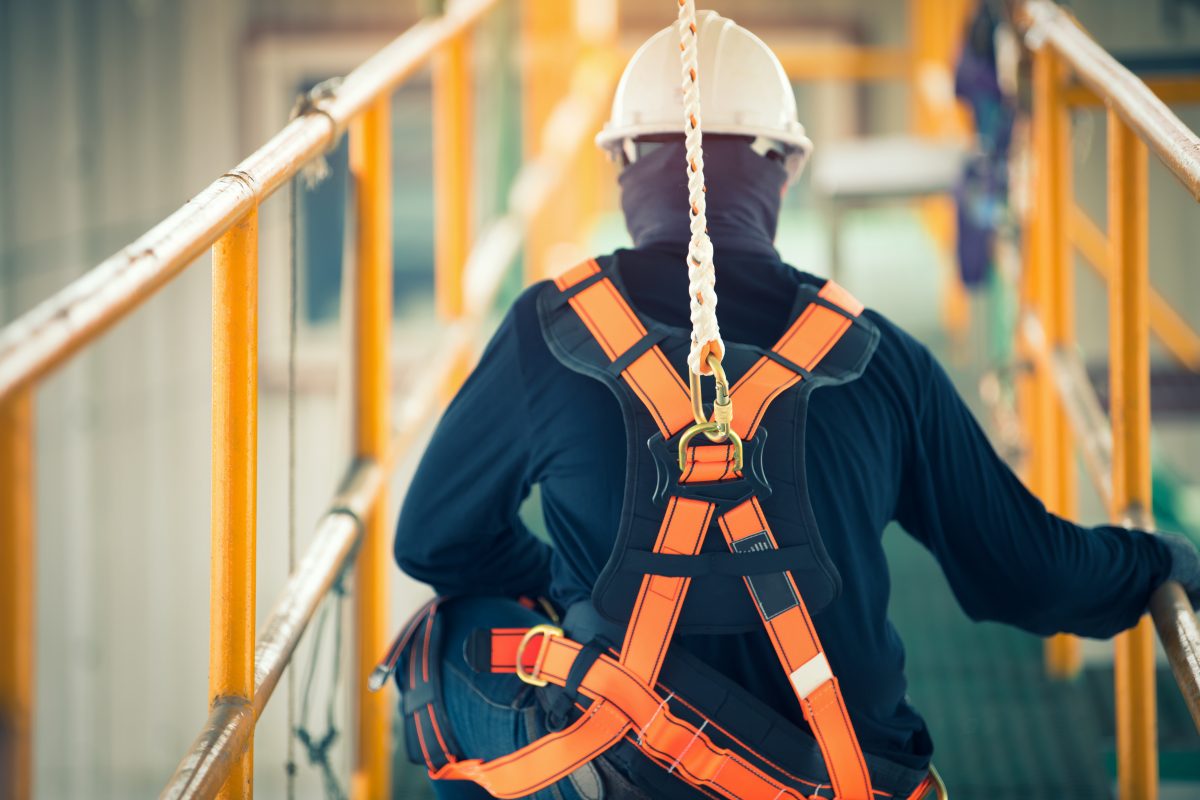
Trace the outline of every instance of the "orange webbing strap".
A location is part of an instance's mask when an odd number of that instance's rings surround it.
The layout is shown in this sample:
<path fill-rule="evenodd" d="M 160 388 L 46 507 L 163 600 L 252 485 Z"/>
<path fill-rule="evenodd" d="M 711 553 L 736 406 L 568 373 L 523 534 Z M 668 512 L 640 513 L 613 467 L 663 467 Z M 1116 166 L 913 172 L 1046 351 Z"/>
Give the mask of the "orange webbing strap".
<path fill-rule="evenodd" d="M 617 710 L 627 721 L 631 741 L 649 757 L 690 784 L 736 800 L 801 800 L 804 796 L 800 791 L 782 784 L 740 754 L 715 744 L 705 731 L 709 724 L 707 720 L 696 726 L 672 713 L 668 705 L 671 696 L 664 697 L 641 681 L 627 665 L 602 653 L 579 682 L 579 693 L 595 702 L 585 712 L 585 720 L 597 705 Z M 564 686 L 583 645 L 563 637 L 545 639 L 537 653 L 523 653 L 523 666 L 530 670 L 537 662 L 541 665 L 537 676 L 557 686 Z M 502 672 L 514 671 L 515 659 L 516 645 L 525 631 L 492 630 L 493 671 Z M 538 759 L 527 759 L 535 770 Z"/>
<path fill-rule="evenodd" d="M 630 725 L 628 713 L 617 709 L 601 695 L 579 720 L 561 731 L 546 735 L 512 754 L 486 762 L 478 759 L 460 759 L 431 774 L 434 779 L 470 779 L 497 797 L 524 797 L 552 784 L 608 749 L 623 737 Z M 621 671 L 632 679 L 653 686 L 670 642 L 691 578 L 645 575 L 634 606 L 621 655 Z M 653 552 L 689 555 L 697 553 L 712 520 L 714 505 L 702 501 L 671 497 Z M 492 649 L 492 667 L 505 657 L 515 663 L 519 643 Z M 539 656 L 528 666 L 542 678 L 547 668 Z"/>
<path fill-rule="evenodd" d="M 788 676 L 806 719 L 820 747 L 837 800 L 869 800 L 872 796 L 869 773 L 836 678 L 833 674 L 801 595 L 790 572 L 750 576 L 745 581 L 762 618 L 779 660 Z M 718 518 L 730 550 L 737 553 L 778 548 L 757 498 L 753 497 Z"/>
<path fill-rule="evenodd" d="M 734 467 L 734 450 L 732 444 L 722 444 L 714 445 L 702 444 L 688 447 L 685 462 L 685 467 L 679 479 L 680 484 L 709 482 L 741 478 L 743 473 Z"/>
<path fill-rule="evenodd" d="M 644 576 L 626 631 L 620 658 L 622 664 L 650 687 L 656 682 L 666 651 L 670 643 L 691 578 L 648 574 Z M 705 501 L 671 496 L 652 552 L 680 555 L 695 555 L 699 550 L 711 522 L 714 505 Z"/>
<path fill-rule="evenodd" d="M 653 417 L 664 437 L 669 439 L 677 432 L 693 422 L 688 389 L 656 344 L 637 358 L 622 372 L 621 376 L 642 401 Z M 568 302 L 592 334 L 610 360 L 614 362 L 647 336 L 647 330 L 607 276 L 572 295 Z M 601 271 L 594 261 L 588 261 L 564 273 L 555 282 L 560 291 L 565 291 Z"/>
<path fill-rule="evenodd" d="M 493 796 L 501 798 L 520 798 L 536 792 L 562 779 L 579 767 L 609 749 L 623 738 L 633 723 L 618 708 L 601 700 L 592 704 L 581 718 L 563 730 L 543 736 L 511 754 L 489 761 L 478 759 L 463 759 L 447 764 L 429 776 L 435 780 L 471 780 Z M 545 668 L 538 674 L 545 676 Z"/>
<path fill-rule="evenodd" d="M 834 310 L 811 302 L 771 350 L 804 370 L 813 370 L 852 324 L 850 319 Z M 763 356 L 738 380 L 731 392 L 734 402 L 734 430 L 744 439 L 752 438 L 770 402 L 800 380 L 802 376 L 778 361 Z M 817 295 L 823 299 L 836 305 L 852 316 L 860 315 L 864 306 L 830 279 Z"/>

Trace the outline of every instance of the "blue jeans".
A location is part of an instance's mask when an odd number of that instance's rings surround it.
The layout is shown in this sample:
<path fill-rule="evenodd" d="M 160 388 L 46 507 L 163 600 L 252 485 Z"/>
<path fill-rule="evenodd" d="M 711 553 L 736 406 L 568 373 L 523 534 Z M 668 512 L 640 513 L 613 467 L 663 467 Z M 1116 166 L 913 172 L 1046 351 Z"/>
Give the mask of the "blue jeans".
<path fill-rule="evenodd" d="M 493 759 L 513 752 L 548 732 L 543 713 L 534 694 L 537 690 L 509 674 L 476 673 L 464 660 L 464 642 L 474 629 L 501 627 L 530 627 L 547 621 L 544 617 L 511 600 L 492 597 L 456 599 L 439 612 L 439 624 L 444 626 L 442 636 L 441 673 L 445 708 L 450 720 L 450 727 L 462 751 L 459 755 L 468 758 Z M 492 796 L 479 786 L 469 781 L 432 781 L 435 794 L 440 800 L 482 800 Z M 567 778 L 529 796 L 534 800 L 582 800 Z"/>

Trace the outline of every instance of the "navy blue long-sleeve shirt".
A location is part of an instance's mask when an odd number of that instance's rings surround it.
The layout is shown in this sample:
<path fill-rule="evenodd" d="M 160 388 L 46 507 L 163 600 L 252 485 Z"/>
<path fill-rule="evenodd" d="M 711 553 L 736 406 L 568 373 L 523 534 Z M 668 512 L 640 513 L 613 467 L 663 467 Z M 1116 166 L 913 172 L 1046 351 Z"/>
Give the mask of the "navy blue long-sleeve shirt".
<path fill-rule="evenodd" d="M 1050 514 L 998 457 L 943 370 L 926 348 L 875 311 L 865 311 L 882 332 L 878 348 L 860 380 L 813 391 L 807 419 L 807 471 L 811 503 L 826 548 L 843 580 L 841 595 L 813 619 L 865 750 L 919 768 L 929 757 L 923 722 L 905 700 L 904 647 L 887 616 L 890 578 L 881 539 L 885 525 L 896 520 L 936 556 L 961 606 L 973 619 L 1005 622 L 1041 635 L 1062 632 L 1105 638 L 1134 624 L 1169 571 L 1169 553 L 1152 535 L 1108 526 L 1084 528 Z M 434 433 L 403 505 L 394 548 L 401 569 L 444 594 L 548 595 L 563 606 L 587 598 L 610 553 L 622 506 L 626 452 L 621 412 L 608 387 L 564 367 L 553 356 L 542 339 L 535 305 L 536 285 L 517 300 Z M 766 255 L 722 251 L 718 284 L 723 338 L 769 348 L 786 329 L 797 284 L 822 282 Z M 803 726 L 793 694 L 764 633 L 733 636 L 681 636 L 681 644 Z M 689 326 L 683 252 L 649 249 L 618 251 L 618 268 L 639 313 L 677 327 Z M 518 507 L 537 483 L 552 548 L 535 538 L 518 519 Z"/>

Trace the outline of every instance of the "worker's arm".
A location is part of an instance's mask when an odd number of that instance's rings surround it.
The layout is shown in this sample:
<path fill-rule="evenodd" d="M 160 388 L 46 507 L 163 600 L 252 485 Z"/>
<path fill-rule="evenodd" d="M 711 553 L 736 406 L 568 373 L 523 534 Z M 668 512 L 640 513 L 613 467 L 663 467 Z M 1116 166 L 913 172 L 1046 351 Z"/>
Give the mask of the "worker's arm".
<path fill-rule="evenodd" d="M 1112 526 L 1083 527 L 1051 514 L 1000 459 L 939 364 L 922 347 L 925 381 L 917 396 L 916 418 L 896 515 L 902 526 L 929 548 L 938 559 L 960 604 L 972 618 L 1002 621 L 1042 635 L 1065 631 L 1093 637 L 1108 637 L 1134 624 L 1145 609 L 1150 595 L 1170 574 L 1172 560 L 1168 548 L 1151 534 Z"/>
<path fill-rule="evenodd" d="M 518 517 L 519 506 L 528 494 L 531 480 L 528 473 L 530 424 L 520 376 L 519 347 L 514 318 L 510 312 L 495 335 L 476 368 L 452 402 L 437 427 L 417 469 L 401 509 L 395 540 L 395 557 L 402 570 L 414 578 L 432 585 L 441 594 L 542 595 L 548 589 L 550 548 L 527 530 Z"/>

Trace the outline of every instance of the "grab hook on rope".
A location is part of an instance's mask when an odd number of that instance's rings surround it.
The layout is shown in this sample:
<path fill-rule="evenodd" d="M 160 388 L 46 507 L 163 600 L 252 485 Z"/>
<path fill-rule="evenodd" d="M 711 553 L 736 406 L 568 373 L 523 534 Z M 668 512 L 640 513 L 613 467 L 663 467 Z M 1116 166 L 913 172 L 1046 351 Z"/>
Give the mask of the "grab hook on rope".
<path fill-rule="evenodd" d="M 708 418 L 704 409 L 701 376 L 689 370 L 689 390 L 695 423 L 684 432 L 680 439 L 678 452 L 680 469 L 685 470 L 687 449 L 691 439 L 702 432 L 710 441 L 718 443 L 728 441 L 734 446 L 734 469 L 741 469 L 744 461 L 742 440 L 732 428 L 733 406 L 727 377 L 719 357 L 711 352 L 705 361 L 713 374 L 715 385 L 712 420 Z"/>

